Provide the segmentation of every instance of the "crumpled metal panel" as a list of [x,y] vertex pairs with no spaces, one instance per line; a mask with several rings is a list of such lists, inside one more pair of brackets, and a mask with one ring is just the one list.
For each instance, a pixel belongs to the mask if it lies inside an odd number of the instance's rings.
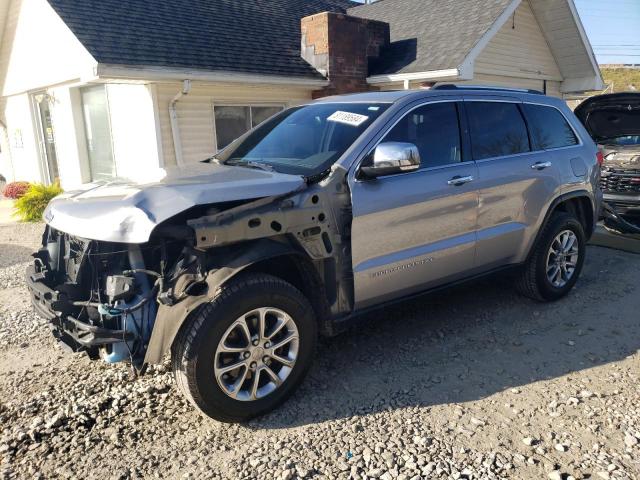
[[118,179],[108,183],[89,185],[87,189],[67,192],[53,199],[44,213],[45,222],[57,230],[88,239],[125,243],[143,243],[148,241],[154,228],[170,218],[195,206],[281,195],[301,189],[305,183],[303,177],[242,167],[233,167],[207,163],[200,163],[184,167],[165,169],[166,175],[159,181],[143,184]]

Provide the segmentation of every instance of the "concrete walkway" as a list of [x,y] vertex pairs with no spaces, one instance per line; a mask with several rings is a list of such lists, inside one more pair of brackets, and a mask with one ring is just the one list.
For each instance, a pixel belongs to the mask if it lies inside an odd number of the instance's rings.
[[12,200],[0,198],[0,225],[3,225],[17,223],[17,218],[12,216],[13,212],[13,202]]

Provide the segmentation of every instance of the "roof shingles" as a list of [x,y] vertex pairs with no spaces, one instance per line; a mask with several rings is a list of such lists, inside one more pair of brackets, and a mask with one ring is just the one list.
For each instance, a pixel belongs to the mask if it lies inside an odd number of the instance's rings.
[[355,4],[349,0],[143,0],[47,0],[98,63],[134,66],[165,67],[310,78],[320,78],[320,74],[300,57],[300,18],[324,11],[342,12]]
[[374,64],[370,75],[414,73],[455,68],[459,67],[470,51],[505,10],[512,0],[379,0],[378,2],[349,9],[348,13],[355,16],[384,21],[390,24],[391,44],[383,53],[380,60]]

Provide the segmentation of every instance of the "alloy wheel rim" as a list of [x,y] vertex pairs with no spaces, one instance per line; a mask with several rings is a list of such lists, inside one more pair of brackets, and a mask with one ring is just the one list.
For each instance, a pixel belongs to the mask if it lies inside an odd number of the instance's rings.
[[569,230],[563,230],[556,236],[551,244],[547,257],[546,268],[546,274],[548,279],[553,286],[557,288],[562,288],[569,282],[574,275],[577,265],[579,257],[579,242],[577,237],[573,231]]
[[297,326],[290,315],[278,308],[265,307],[249,311],[234,321],[221,338],[215,353],[214,364],[214,374],[218,384],[226,395],[238,401],[254,401],[265,397],[281,386],[291,373],[297,360],[299,347],[299,335]]

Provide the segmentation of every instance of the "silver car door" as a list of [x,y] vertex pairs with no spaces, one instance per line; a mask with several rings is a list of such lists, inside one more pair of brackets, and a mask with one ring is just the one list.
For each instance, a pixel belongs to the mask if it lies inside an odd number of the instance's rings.
[[524,250],[538,230],[538,222],[560,187],[557,164],[543,151],[532,151],[521,101],[512,99],[474,97],[465,99],[465,107],[468,118],[473,155],[478,167],[478,178],[477,187],[479,191],[477,265],[478,269],[487,270],[522,261],[526,254]]
[[366,180],[358,178],[357,168],[350,177],[353,211],[352,234],[352,257],[354,276],[355,307],[360,308],[409,294],[458,279],[474,267],[478,197],[476,185],[477,169],[474,161],[466,161],[459,125],[460,111],[456,101],[435,101],[411,107],[388,131],[380,142],[407,142],[417,145],[421,158],[421,170]]

